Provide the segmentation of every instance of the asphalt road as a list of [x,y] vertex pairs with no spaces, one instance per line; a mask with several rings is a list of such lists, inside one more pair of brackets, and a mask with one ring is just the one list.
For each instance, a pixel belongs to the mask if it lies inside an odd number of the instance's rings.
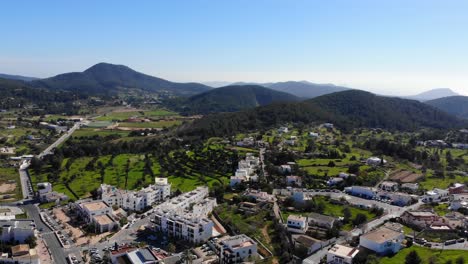
[[53,257],[54,263],[62,264],[67,264],[66,258],[67,254],[62,247],[52,229],[47,226],[42,220],[40,216],[40,212],[36,205],[29,204],[22,206],[23,208],[34,221],[38,230],[43,230],[39,232],[46,243],[49,250]]
[[76,123],[75,124],[75,125],[66,132],[58,139],[37,156],[40,160],[43,156],[51,154],[53,149],[55,148],[66,140],[72,135],[74,131],[80,127],[82,123],[80,122]]
[[22,170],[20,169],[19,171],[21,184],[23,199],[27,199],[33,196],[32,192],[31,194],[29,190],[29,189],[31,185],[29,178],[29,176],[26,170]]

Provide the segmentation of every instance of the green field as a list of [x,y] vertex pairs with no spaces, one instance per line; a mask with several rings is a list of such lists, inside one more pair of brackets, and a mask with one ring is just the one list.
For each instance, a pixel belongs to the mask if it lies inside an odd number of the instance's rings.
[[[21,184],[18,170],[16,168],[10,167],[5,168],[1,167],[0,168],[0,185],[4,183],[8,183],[9,181],[13,181],[16,183],[16,187],[13,191],[2,193],[0,194],[0,202],[3,201],[11,201],[18,200],[22,199],[22,195]],[[1,198],[5,195],[11,196],[11,198],[5,199]]]
[[99,136],[103,137],[107,136],[116,135],[123,137],[127,137],[130,132],[129,131],[115,130],[106,130],[90,128],[82,128],[75,131],[72,136],[77,138],[82,137],[88,137]]
[[179,120],[159,120],[161,121],[149,122],[125,122],[119,123],[118,127],[138,128],[158,128],[171,127],[177,125],[179,125],[183,122]]
[[147,118],[151,119],[154,118],[158,118],[168,116],[173,116],[177,115],[177,113],[162,109],[158,110],[149,110],[139,111],[117,112],[113,112],[105,114],[97,118],[96,119],[96,120],[101,121],[123,121],[130,118]]
[[[154,179],[148,175],[144,175],[143,171],[144,163],[144,156],[131,154],[121,154],[114,157],[112,164],[108,164],[112,156],[108,155],[99,157],[95,162],[94,168],[86,170],[86,166],[94,159],[91,157],[85,157],[72,160],[71,165],[67,171],[66,166],[70,159],[64,159],[57,181],[52,181],[54,190],[64,193],[75,199],[89,196],[91,191],[99,187],[101,182],[113,185],[123,189],[138,189],[154,182]],[[50,172],[36,175],[31,171],[33,184],[44,181],[48,181],[52,173]],[[159,166],[157,162],[153,162],[152,170],[155,176],[159,176]],[[101,170],[98,168],[100,162],[105,169],[103,171],[104,176],[102,179]],[[127,162],[129,162],[129,171],[127,181],[126,180],[126,170]]]
[[110,121],[94,121],[90,123],[86,126],[88,127],[93,128],[101,128],[106,127],[112,125],[112,122]]
[[384,264],[405,263],[405,258],[407,254],[413,250],[417,252],[420,257],[423,261],[423,263],[431,263],[430,261],[431,259],[435,260],[432,263],[445,263],[450,260],[455,263],[456,259],[460,257],[464,257],[466,262],[468,259],[468,252],[464,250],[438,250],[421,247],[414,245],[412,247],[406,248],[402,250],[392,257],[384,257],[380,259],[379,263]]

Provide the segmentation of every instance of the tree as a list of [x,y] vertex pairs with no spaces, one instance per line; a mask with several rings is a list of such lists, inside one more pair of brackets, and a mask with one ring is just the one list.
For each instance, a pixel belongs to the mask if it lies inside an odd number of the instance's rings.
[[405,264],[421,264],[422,262],[422,261],[417,252],[413,250],[409,253],[408,254],[405,258]]
[[455,264],[464,264],[465,262],[464,258],[465,257],[461,256],[457,258],[455,262],[457,263]]
[[344,220],[342,221],[345,223],[346,223],[350,220],[352,216],[351,211],[349,208],[350,207],[345,206],[347,207],[344,207],[342,211]]
[[167,247],[167,251],[171,253],[174,253],[176,251],[176,247],[173,243],[169,243]]
[[367,222],[367,217],[366,215],[362,213],[358,213],[354,219],[353,222],[354,225],[359,225],[364,223]]

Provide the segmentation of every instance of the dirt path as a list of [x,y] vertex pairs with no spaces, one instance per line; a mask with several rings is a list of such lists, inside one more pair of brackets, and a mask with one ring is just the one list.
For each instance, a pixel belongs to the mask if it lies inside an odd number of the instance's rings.
[[[263,236],[264,236],[267,243],[267,244],[271,244],[271,238],[268,233],[268,227],[266,224],[261,230]],[[277,258],[273,256],[271,260],[271,263],[274,264],[279,264],[279,262]]]

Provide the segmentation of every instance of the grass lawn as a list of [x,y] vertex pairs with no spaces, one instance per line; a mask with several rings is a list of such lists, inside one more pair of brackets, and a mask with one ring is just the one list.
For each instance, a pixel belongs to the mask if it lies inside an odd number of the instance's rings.
[[[336,217],[343,217],[343,209],[345,206],[330,203],[324,196],[315,196],[316,202],[321,202],[325,204],[325,208],[323,214],[326,215]],[[351,219],[355,218],[357,214],[361,213],[366,215],[368,221],[375,219],[376,215],[366,210],[349,206],[348,207],[351,213]],[[285,222],[290,214],[302,215],[307,216],[308,212],[303,213],[295,212],[282,211],[282,215]],[[343,226],[343,230],[349,231],[353,229],[352,223],[349,223]]]
[[402,250],[392,257],[384,257],[380,259],[379,263],[382,264],[405,263],[405,258],[407,254],[413,250],[417,252],[420,257],[423,261],[423,263],[430,263],[429,260],[434,257],[435,263],[445,263],[449,260],[452,260],[455,264],[455,260],[459,257],[464,257],[466,262],[468,259],[468,252],[463,250],[438,250],[421,247],[414,245],[412,247],[406,248]]
[[112,122],[110,121],[95,121],[90,123],[86,126],[88,127],[95,128],[101,128],[106,127],[112,125]]
[[[15,189],[10,192],[2,193],[1,192],[0,197],[7,195],[12,196],[7,201],[19,200],[23,197],[22,195],[21,184],[18,170],[16,168],[10,167],[5,168],[1,167],[0,168],[0,185],[4,183],[9,183],[9,181],[15,181],[16,186]],[[0,201],[4,201],[1,198]]]
[[124,137],[128,136],[129,132],[130,131],[114,130],[106,130],[90,128],[82,128],[75,131],[72,136],[77,138],[82,137],[86,137],[99,136],[103,137],[111,135],[118,135]]
[[462,183],[466,181],[466,177],[460,176],[462,175],[458,175],[453,178],[447,177],[444,178],[426,177],[424,181],[419,182],[420,186],[425,189],[427,190],[431,190],[434,188],[440,188],[445,189],[449,187],[451,183]]
[[113,112],[105,114],[104,115],[97,118],[96,119],[96,120],[101,121],[122,121],[133,117],[138,118],[157,118],[167,116],[173,116],[177,115],[177,113],[162,109],[158,109],[160,110],[139,111],[119,112]]

